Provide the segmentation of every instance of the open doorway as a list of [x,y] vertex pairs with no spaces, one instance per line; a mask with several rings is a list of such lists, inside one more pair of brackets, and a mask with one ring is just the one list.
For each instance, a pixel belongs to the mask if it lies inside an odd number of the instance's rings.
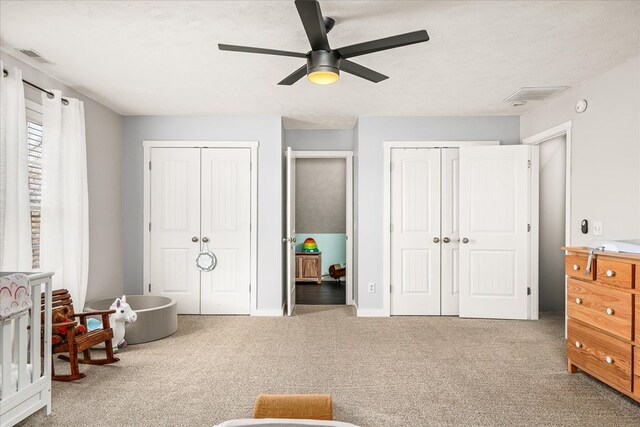
[[288,313],[292,314],[295,304],[315,305],[336,304],[353,305],[352,262],[352,225],[353,221],[352,204],[353,191],[352,186],[352,152],[333,152],[291,151],[288,161],[287,212],[287,219],[289,235],[288,267]]
[[567,122],[524,139],[522,144],[529,144],[533,147],[534,168],[531,172],[537,175],[535,194],[539,202],[539,209],[532,213],[532,225],[537,236],[536,247],[532,247],[538,262],[533,263],[532,280],[533,296],[532,305],[537,305],[540,312],[566,312],[566,281],[564,260],[560,247],[571,245],[571,128],[571,122]]
[[565,245],[565,187],[566,165],[566,135],[560,135],[539,144],[539,267],[539,311],[563,311],[565,306],[565,268],[564,259],[561,255],[560,248]]

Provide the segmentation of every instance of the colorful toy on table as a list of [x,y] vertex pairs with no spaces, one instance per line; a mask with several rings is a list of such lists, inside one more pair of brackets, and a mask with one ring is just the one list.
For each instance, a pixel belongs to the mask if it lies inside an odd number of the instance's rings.
[[308,238],[303,242],[302,252],[319,252],[317,245],[317,244],[313,238]]

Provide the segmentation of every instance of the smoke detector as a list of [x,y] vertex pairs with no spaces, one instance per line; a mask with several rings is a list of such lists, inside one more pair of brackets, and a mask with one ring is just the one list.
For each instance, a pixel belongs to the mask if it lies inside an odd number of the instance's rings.
[[21,53],[27,56],[32,59],[37,61],[41,63],[52,63],[46,59],[39,54],[39,53],[34,50],[30,49],[18,49]]
[[515,103],[516,102],[543,101],[549,99],[566,90],[569,86],[557,86],[553,87],[524,87],[519,89],[508,97],[502,100],[505,102]]

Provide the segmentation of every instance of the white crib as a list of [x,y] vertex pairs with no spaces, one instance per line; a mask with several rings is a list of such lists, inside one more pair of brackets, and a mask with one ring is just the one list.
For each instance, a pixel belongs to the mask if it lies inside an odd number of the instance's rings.
[[[25,273],[30,281],[32,306],[30,310],[14,318],[0,321],[0,370],[1,374],[0,409],[0,427],[12,426],[42,408],[46,408],[46,415],[51,413],[51,341],[52,273]],[[42,315],[41,292],[45,292],[45,311]],[[41,325],[41,318],[45,319],[44,329]],[[1,276],[11,273],[0,273]],[[42,352],[41,345],[45,346]]]

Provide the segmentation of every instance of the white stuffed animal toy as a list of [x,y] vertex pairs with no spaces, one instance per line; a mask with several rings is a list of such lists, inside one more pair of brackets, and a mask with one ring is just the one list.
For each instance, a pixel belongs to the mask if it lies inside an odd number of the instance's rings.
[[115,309],[116,313],[110,315],[109,321],[114,335],[112,343],[113,343],[113,350],[117,351],[127,346],[125,339],[124,341],[125,331],[125,323],[134,323],[137,319],[137,315],[126,301],[126,297],[124,294],[121,298],[117,298],[110,307],[110,311]]

